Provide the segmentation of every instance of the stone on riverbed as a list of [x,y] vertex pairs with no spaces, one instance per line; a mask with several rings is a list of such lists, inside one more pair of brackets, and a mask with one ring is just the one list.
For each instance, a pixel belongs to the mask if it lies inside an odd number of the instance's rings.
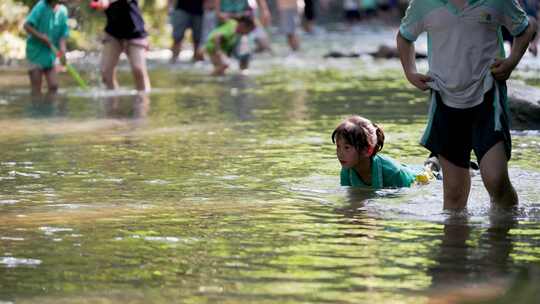
[[512,116],[512,129],[540,129],[540,88],[530,86],[520,81],[508,81],[508,87],[509,105]]

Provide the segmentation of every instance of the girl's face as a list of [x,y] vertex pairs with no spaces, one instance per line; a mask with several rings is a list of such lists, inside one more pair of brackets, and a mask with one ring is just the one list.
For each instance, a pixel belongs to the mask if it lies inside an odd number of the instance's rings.
[[353,168],[358,164],[360,159],[360,155],[356,148],[348,143],[347,141],[342,138],[338,136],[336,139],[336,154],[338,159],[343,167],[348,168]]

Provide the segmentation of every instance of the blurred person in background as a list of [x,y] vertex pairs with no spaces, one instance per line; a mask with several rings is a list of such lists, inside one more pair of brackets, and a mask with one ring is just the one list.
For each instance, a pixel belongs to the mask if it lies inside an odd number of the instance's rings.
[[297,51],[300,46],[299,38],[297,32],[297,28],[299,19],[298,12],[297,0],[277,0],[277,2],[280,18],[280,28],[282,32],[286,35],[288,44],[292,51]]
[[344,16],[345,20],[349,26],[353,25],[359,21],[360,19],[360,12],[359,8],[360,8],[359,4],[360,0],[344,0],[343,3]]
[[107,88],[111,90],[119,88],[116,75],[116,70],[121,54],[125,53],[129,61],[137,90],[146,92],[150,91],[150,82],[146,62],[146,55],[149,45],[143,17],[137,0],[94,0],[95,5],[95,9],[104,11],[107,19],[106,25],[104,30],[105,34],[103,41],[103,48],[101,60],[101,70],[103,81]]
[[312,33],[313,31],[314,23],[316,16],[316,8],[315,8],[317,0],[304,0],[304,8],[303,23],[302,23],[304,30],[308,33]]
[[191,29],[193,48],[193,61],[203,60],[202,52],[200,47],[202,39],[203,23],[203,15],[204,9],[203,7],[205,0],[168,0],[168,7],[170,20],[173,30],[173,43],[171,48],[172,56],[170,62],[174,64],[177,60],[182,47],[182,43],[185,33],[188,28]]
[[217,25],[217,17],[215,7],[215,1],[213,0],[205,0],[204,3],[204,7],[202,31],[202,36],[201,40],[205,43],[207,42],[209,34]]
[[25,21],[24,28],[29,35],[26,42],[26,58],[29,64],[29,76],[31,85],[32,95],[41,95],[42,80],[44,76],[48,86],[49,93],[54,94],[58,89],[58,83],[57,72],[55,67],[58,56],[64,64],[65,62],[66,40],[69,34],[69,29],[67,24],[68,16],[67,8],[61,3],[64,1],[52,0],[40,0],[31,10]]
[[360,3],[360,7],[361,17],[363,21],[371,21],[377,14],[377,1],[375,0],[362,0]]
[[250,35],[255,40],[257,52],[271,50],[270,44],[270,40],[263,27],[269,26],[271,23],[271,14],[267,4],[266,0],[214,0],[217,19],[219,25],[231,19],[237,19],[243,16],[248,16],[254,18],[256,27]]

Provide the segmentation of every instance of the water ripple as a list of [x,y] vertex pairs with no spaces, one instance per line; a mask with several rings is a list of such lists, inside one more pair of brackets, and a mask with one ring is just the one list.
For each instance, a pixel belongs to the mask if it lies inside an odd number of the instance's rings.
[[21,266],[36,266],[40,265],[43,261],[36,259],[25,258],[5,257],[0,257],[0,265],[3,265],[8,268],[13,268]]

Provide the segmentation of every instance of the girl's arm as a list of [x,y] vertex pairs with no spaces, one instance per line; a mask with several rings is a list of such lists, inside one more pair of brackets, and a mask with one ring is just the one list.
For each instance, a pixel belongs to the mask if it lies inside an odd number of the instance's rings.
[[534,17],[529,17],[529,24],[527,28],[519,36],[515,37],[510,53],[508,57],[504,59],[497,59],[495,63],[491,66],[491,71],[495,79],[503,81],[509,78],[513,70],[517,65],[521,59],[528,47],[530,42],[534,39],[537,34],[537,25]]
[[61,38],[59,42],[59,50],[61,53],[60,60],[64,66],[66,63],[66,59],[65,55],[67,50],[66,41],[66,39],[65,38]]
[[47,35],[38,31],[29,23],[25,23],[24,26],[25,31],[35,37],[50,48],[52,49],[50,40],[49,39]]
[[432,80],[429,76],[417,72],[415,53],[415,48],[413,43],[402,37],[400,33],[398,32],[396,39],[397,46],[400,59],[405,75],[408,81],[413,85],[419,89],[424,91],[430,87],[426,83]]

